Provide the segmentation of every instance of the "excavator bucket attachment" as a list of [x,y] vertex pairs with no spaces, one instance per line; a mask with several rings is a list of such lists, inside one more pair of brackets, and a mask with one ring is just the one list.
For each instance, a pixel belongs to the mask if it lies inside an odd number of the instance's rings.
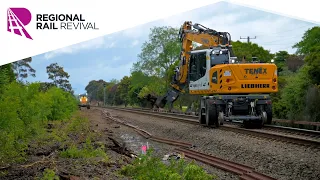
[[173,105],[174,101],[176,101],[179,96],[179,92],[176,90],[172,89],[168,91],[166,95],[161,97],[157,99],[155,105],[160,108],[162,108],[167,104],[165,103],[169,103],[169,108],[171,111],[172,107],[172,103]]
[[146,99],[146,100],[150,102],[152,107],[153,107],[156,102],[157,98],[156,96],[149,94],[145,97]]

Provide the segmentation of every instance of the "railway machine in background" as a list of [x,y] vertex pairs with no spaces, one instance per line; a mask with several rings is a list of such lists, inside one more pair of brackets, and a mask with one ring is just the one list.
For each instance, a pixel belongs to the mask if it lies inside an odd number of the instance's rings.
[[78,105],[81,110],[81,107],[87,107],[85,108],[90,109],[90,104],[87,93],[85,94],[79,94],[79,104]]

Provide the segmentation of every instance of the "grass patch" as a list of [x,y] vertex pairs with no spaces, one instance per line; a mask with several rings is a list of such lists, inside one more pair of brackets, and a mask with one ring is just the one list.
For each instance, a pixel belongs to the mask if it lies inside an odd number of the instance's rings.
[[[36,152],[39,147],[44,147],[44,149],[51,149],[51,151],[57,148],[56,146],[58,145],[59,149],[65,149],[60,151],[58,155],[63,158],[81,159],[85,159],[88,164],[87,159],[98,158],[99,160],[94,162],[108,162],[109,159],[105,151],[105,146],[102,144],[96,145],[91,141],[97,138],[100,134],[96,132],[92,132],[90,129],[90,123],[88,118],[83,116],[82,111],[76,111],[73,115],[69,120],[65,121],[50,121],[49,123],[51,127],[43,136],[36,138],[31,144],[31,146]],[[55,148],[49,148],[53,146]]]
[[136,179],[148,179],[152,178],[154,180],[197,180],[195,179],[204,180],[209,180],[216,179],[216,176],[208,174],[199,166],[194,163],[195,162],[188,163],[182,159],[177,161],[171,160],[169,165],[164,164],[161,160],[162,159],[152,156],[152,151],[153,150],[149,149],[146,155],[140,155],[140,157],[134,160],[132,164],[125,166],[120,170],[119,174]]
[[77,159],[82,158],[86,159],[97,158],[102,158],[103,163],[104,162],[108,162],[109,159],[105,151],[105,147],[102,143],[97,147],[93,146],[92,139],[95,139],[100,134],[93,132],[90,131],[90,124],[88,118],[82,117],[80,112],[78,113],[72,121],[63,127],[60,131],[60,137],[65,140],[65,144],[68,148],[64,150],[59,153],[60,157],[67,158],[72,158]]
[[88,137],[86,141],[86,142],[82,148],[79,148],[75,145],[74,144],[72,145],[67,149],[61,152],[60,151],[60,156],[64,158],[93,158],[98,157],[102,158],[104,162],[107,162],[109,160],[107,155],[105,152],[105,148],[102,144],[100,147],[96,148],[94,148],[89,137]]
[[41,179],[42,180],[59,180],[59,176],[57,176],[55,172],[53,170],[46,168],[48,169],[45,169],[44,173],[43,171],[43,175]]

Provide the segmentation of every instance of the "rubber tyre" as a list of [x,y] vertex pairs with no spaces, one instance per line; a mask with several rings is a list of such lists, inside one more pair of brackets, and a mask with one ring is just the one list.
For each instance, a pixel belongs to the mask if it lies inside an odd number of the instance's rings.
[[210,105],[208,101],[206,103],[206,125],[209,126],[216,125],[216,127],[219,127],[220,125],[218,122],[218,115],[217,111],[216,106],[215,104]]
[[200,108],[198,117],[199,123],[199,124],[203,125],[206,124],[206,116],[201,114],[206,111],[204,110],[206,109]]
[[268,104],[268,106],[267,104],[265,110],[267,114],[267,120],[266,124],[271,124],[272,122],[272,114],[273,116],[272,111],[272,105]]

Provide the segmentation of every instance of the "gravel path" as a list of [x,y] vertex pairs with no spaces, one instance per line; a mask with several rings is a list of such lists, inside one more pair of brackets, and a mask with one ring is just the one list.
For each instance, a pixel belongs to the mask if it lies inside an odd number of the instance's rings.
[[[316,180],[320,179],[320,150],[303,147],[296,145],[262,139],[219,129],[207,128],[199,126],[155,117],[108,109],[112,116],[118,116],[119,119],[125,120],[155,135],[193,143],[197,146],[196,150],[229,160],[233,161],[254,167],[258,171],[277,179],[286,180]],[[221,179],[238,179],[237,176],[216,169],[205,165],[205,169],[217,175]]]

